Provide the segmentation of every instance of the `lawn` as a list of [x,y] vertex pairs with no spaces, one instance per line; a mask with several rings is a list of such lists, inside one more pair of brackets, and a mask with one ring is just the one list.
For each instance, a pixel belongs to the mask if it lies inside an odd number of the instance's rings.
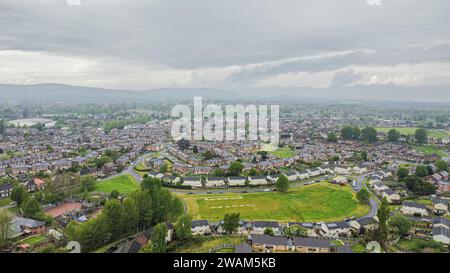
[[129,194],[139,189],[139,185],[131,175],[125,174],[127,175],[122,175],[111,178],[108,178],[97,183],[95,191],[100,192],[110,193],[115,190],[116,191],[123,194]]
[[[186,244],[182,245],[176,247],[176,252],[181,253],[207,253],[213,248],[225,244],[237,245],[247,240],[245,237],[225,236],[221,236],[219,237],[197,237],[190,240]],[[216,251],[216,253],[229,253],[234,252],[234,249],[227,248]]]
[[288,158],[293,157],[295,156],[295,152],[289,147],[282,147],[284,148],[280,148],[274,151],[269,152],[271,153],[271,154],[280,158]]
[[419,152],[422,152],[426,154],[426,155],[430,155],[435,154],[439,156],[444,157],[448,156],[449,155],[440,148],[436,146],[430,145],[411,145],[411,148]]
[[39,244],[47,240],[47,237],[43,235],[38,235],[36,236],[32,236],[27,238],[20,242],[20,244],[28,244],[32,246]]
[[0,199],[0,207],[6,206],[10,204],[12,201],[10,198],[6,198],[4,199]]
[[181,195],[188,207],[188,212],[196,219],[206,219],[212,221],[216,221],[223,218],[226,213],[240,213],[241,219],[254,220],[295,221],[311,221],[315,222],[322,221],[338,221],[351,216],[361,217],[369,212],[369,207],[358,203],[355,198],[355,194],[348,185],[344,187],[323,182],[322,183],[294,188],[285,193],[271,192],[245,193],[246,194],[232,193],[213,195]]
[[[389,130],[394,129],[395,129],[401,133],[399,134],[406,135],[414,135],[416,130],[419,128],[413,127],[398,127],[394,128],[378,127],[379,128],[374,128],[379,132],[389,133],[388,132]],[[432,137],[440,139],[448,137],[450,137],[450,132],[448,131],[432,129],[431,130],[427,130],[430,137]]]

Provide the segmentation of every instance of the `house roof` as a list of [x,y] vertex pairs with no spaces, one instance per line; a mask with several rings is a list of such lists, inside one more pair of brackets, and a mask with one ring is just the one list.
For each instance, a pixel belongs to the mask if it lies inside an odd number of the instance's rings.
[[426,205],[422,204],[420,204],[412,202],[405,201],[402,205],[404,206],[417,208],[420,209],[426,209]]
[[263,234],[265,235],[252,235],[252,243],[257,244],[274,245],[281,246],[285,246],[289,245],[288,240],[288,238],[280,236],[273,236],[267,235]]
[[264,228],[268,227],[275,228],[279,227],[279,223],[274,221],[254,221],[253,224],[254,227],[260,227]]
[[336,222],[332,223],[328,223],[326,224],[329,229],[338,229],[349,228],[349,224],[346,222]]
[[434,227],[433,230],[433,236],[440,235],[442,235],[448,238],[450,238],[450,230],[446,228],[442,227]]
[[201,226],[208,226],[209,224],[210,223],[206,220],[193,220],[192,222],[192,226],[193,228]]
[[297,248],[297,246],[308,247],[314,247],[327,248],[331,247],[331,243],[329,240],[312,238],[305,238],[297,237],[295,238],[294,239],[294,244]]
[[450,220],[446,219],[448,218],[442,217],[434,217],[433,220],[433,225],[440,224],[442,224],[450,228]]
[[34,219],[18,217],[14,217],[11,221],[11,225],[14,225],[27,228],[37,228],[45,225],[45,223],[41,221],[34,220]]

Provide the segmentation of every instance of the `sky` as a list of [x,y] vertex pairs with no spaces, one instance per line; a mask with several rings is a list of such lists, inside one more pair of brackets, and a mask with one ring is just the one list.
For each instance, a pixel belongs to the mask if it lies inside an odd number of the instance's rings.
[[388,87],[415,90],[440,89],[450,87],[450,0],[272,0],[177,0],[143,0],[139,1],[115,0],[0,0],[0,83],[13,84],[62,83],[76,85],[120,89],[143,90],[155,88],[206,87],[234,90],[253,89],[313,88],[319,90],[340,90],[347,87]]

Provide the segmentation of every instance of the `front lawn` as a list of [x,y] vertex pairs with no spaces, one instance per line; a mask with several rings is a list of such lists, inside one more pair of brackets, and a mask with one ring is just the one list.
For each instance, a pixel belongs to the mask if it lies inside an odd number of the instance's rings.
[[122,194],[129,194],[139,189],[139,185],[131,175],[125,174],[127,175],[120,175],[112,178],[108,178],[97,183],[95,190],[95,191],[100,192],[110,193],[115,190]]

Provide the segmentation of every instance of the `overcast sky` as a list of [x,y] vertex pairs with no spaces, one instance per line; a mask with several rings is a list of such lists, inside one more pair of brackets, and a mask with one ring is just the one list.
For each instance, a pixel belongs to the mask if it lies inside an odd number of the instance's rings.
[[229,89],[258,88],[283,88],[302,87],[325,88],[357,86],[432,87],[450,87],[450,0],[381,0],[381,5],[368,5],[366,0],[272,0],[159,0],[139,1],[123,0],[0,0],[0,83],[19,84],[52,83],[139,90],[164,87],[207,87]]

